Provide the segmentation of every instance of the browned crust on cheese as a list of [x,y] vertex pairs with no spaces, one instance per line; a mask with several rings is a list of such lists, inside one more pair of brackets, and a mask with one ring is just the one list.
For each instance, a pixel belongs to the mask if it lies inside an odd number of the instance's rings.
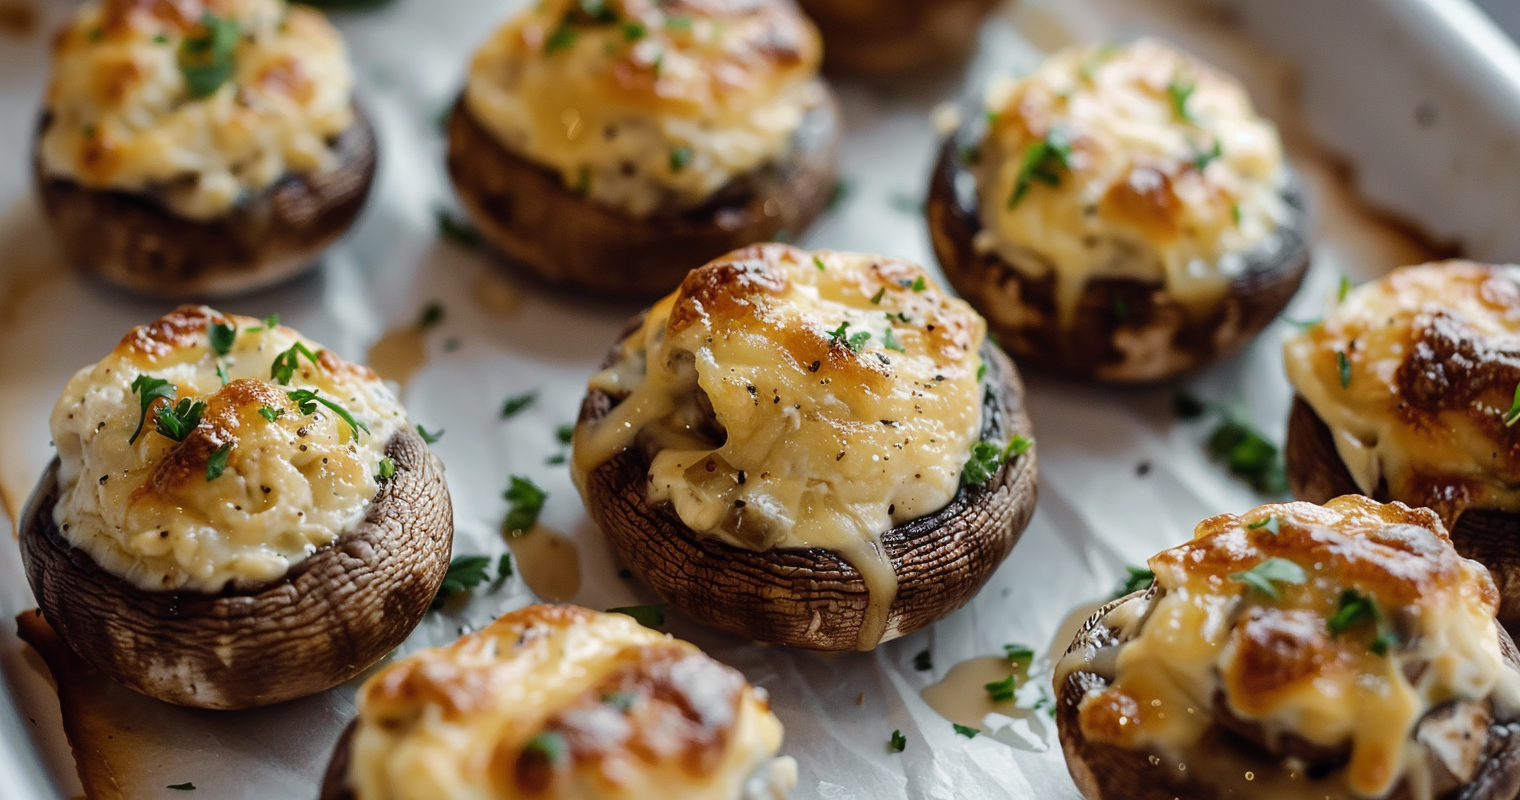
[[823,34],[825,49],[825,67],[830,70],[861,75],[895,75],[916,69],[952,63],[965,58],[976,45],[982,21],[999,4],[997,0],[823,0],[798,0],[799,5],[813,20]]
[[323,252],[353,223],[366,202],[375,172],[377,152],[373,130],[361,109],[355,104],[353,124],[332,143],[339,165],[331,171],[308,175],[289,173],[256,196],[240,203],[222,217],[196,221],[177,215],[151,194],[95,189],[48,173],[41,159],[40,142],[50,120],[42,114],[33,148],[33,178],[45,215],[67,259],[86,273],[134,292],[165,298],[210,297],[243,293],[282,282],[315,266]]
[[[1296,291],[1309,265],[1304,200],[1293,186],[1283,193],[1295,219],[1279,230],[1280,246],[1264,246],[1245,254],[1246,270],[1230,284],[1226,296],[1209,312],[1195,317],[1166,292],[1165,284],[1125,278],[1094,278],[1080,296],[1072,325],[1061,325],[1053,274],[1033,279],[992,252],[978,253],[972,242],[981,228],[974,174],[961,162],[956,136],[945,141],[931,180],[926,213],[937,259],[953,287],[986,317],[1001,344],[1023,364],[1068,377],[1123,383],[1149,383],[1173,378],[1208,366],[1242,348],[1281,312]],[[1162,333],[1171,357],[1163,368],[1119,378],[1104,372],[1124,363],[1124,353],[1115,341],[1120,337]],[[1016,285],[1022,314],[1031,322],[1018,326],[1000,325],[993,306],[1003,302],[1003,286]],[[1146,208],[1139,199],[1130,199],[1127,205]]]
[[21,521],[20,548],[29,583],[48,622],[81,658],[128,688],[167,702],[207,708],[238,709],[266,705],[323,691],[351,678],[398,646],[421,620],[435,596],[448,567],[453,532],[452,507],[439,462],[416,433],[403,429],[390,442],[385,453],[396,464],[396,475],[383,483],[360,526],[295,566],[279,581],[247,589],[230,588],[219,594],[147,591],[103,570],[83,551],[69,545],[54,524],[57,460],[48,468]]
[[463,102],[456,103],[449,124],[448,169],[465,211],[490,244],[512,264],[544,280],[602,294],[650,297],[675,289],[690,270],[739,247],[803,232],[828,206],[836,184],[834,165],[843,128],[831,93],[823,103],[808,113],[784,162],[766,166],[721,188],[705,206],[680,215],[637,219],[599,205],[565,186],[559,175],[507,150],[467,111]]

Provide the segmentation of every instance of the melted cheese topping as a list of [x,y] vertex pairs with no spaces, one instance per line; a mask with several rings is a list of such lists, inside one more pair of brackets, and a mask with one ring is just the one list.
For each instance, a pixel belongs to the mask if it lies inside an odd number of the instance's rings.
[[[1049,58],[1036,72],[1022,79],[997,83],[988,90],[985,110],[990,124],[975,159],[983,231],[976,245],[1035,278],[1054,274],[1063,322],[1069,325],[1087,281],[1097,277],[1125,277],[1163,283],[1171,296],[1188,308],[1205,309],[1222,298],[1231,279],[1245,271],[1244,254],[1265,240],[1290,217],[1281,193],[1288,179],[1275,126],[1256,115],[1243,88],[1236,81],[1159,42],[1143,40],[1120,48],[1111,45],[1068,49]],[[1070,145],[1066,159],[1040,158],[1046,143]]]
[[[258,319],[220,314],[205,307],[185,306],[128,334],[109,356],[73,376],[54,408],[49,425],[59,458],[60,496],[53,513],[63,538],[86,552],[103,569],[147,590],[185,590],[216,594],[228,585],[250,586],[282,578],[290,568],[361,523],[378,489],[376,476],[388,442],[408,422],[396,398],[368,369],[350,364],[286,327],[265,328]],[[168,406],[156,400],[135,443],[130,441],[141,415],[140,395],[131,388],[140,375],[167,380],[175,387],[174,404],[187,399],[206,403],[199,422],[180,443],[155,430],[156,414]],[[274,358],[299,341],[320,357],[315,365],[303,355],[288,386],[270,382]],[[320,402],[305,414],[287,392],[308,389],[346,409],[369,432],[357,431]],[[218,358],[209,346],[208,330],[212,324],[234,325],[239,330],[228,353]],[[216,478],[210,465],[225,447],[225,468]]]
[[[353,123],[351,71],[340,36],[317,10],[276,0],[177,0],[173,2],[98,0],[84,4],[55,41],[53,74],[45,102],[50,121],[39,145],[45,172],[94,189],[154,193],[173,211],[191,219],[209,219],[225,213],[239,201],[266,188],[288,173],[312,174],[338,166],[329,143]],[[241,36],[234,50],[232,77],[209,96],[193,98],[179,59],[188,39],[205,39],[205,16],[236,21]]]
[[641,626],[628,617],[567,606],[532,606],[511,613],[445,647],[424,650],[391,665],[367,680],[358,697],[359,712],[348,778],[358,800],[458,800],[530,798],[537,800],[662,800],[673,797],[695,800],[783,800],[796,781],[795,761],[777,756],[783,733],[763,691],[750,687],[739,673],[708,658],[693,645]]
[[1354,289],[1328,311],[1323,322],[1296,335],[1285,343],[1286,368],[1292,384],[1330,429],[1338,452],[1362,491],[1436,509],[1450,524],[1468,507],[1520,511],[1520,428],[1505,425],[1520,378],[1520,267],[1447,262],[1400,269],[1375,282]]
[[[1160,592],[1136,636],[1119,649],[1114,681],[1084,697],[1079,708],[1081,731],[1090,739],[1183,760],[1208,747],[1206,734],[1215,722],[1216,697],[1236,719],[1259,726],[1263,741],[1276,744],[1285,734],[1330,749],[1349,745],[1349,761],[1334,781],[1355,797],[1386,797],[1403,777],[1423,774],[1424,750],[1412,738],[1416,723],[1435,706],[1450,700],[1500,700],[1500,709],[1513,716],[1520,693],[1520,675],[1502,661],[1494,620],[1499,596],[1486,569],[1457,555],[1442,525],[1432,512],[1346,495],[1321,507],[1305,503],[1263,506],[1241,517],[1224,515],[1201,522],[1192,541],[1150,559]],[[1290,560],[1305,572],[1304,582],[1276,581],[1274,598],[1236,578],[1271,558]],[[1348,590],[1375,600],[1376,613],[1336,632],[1328,621],[1341,610]],[[1384,655],[1377,652],[1380,633],[1393,637]]]
[[881,639],[897,581],[877,537],[894,526],[941,509],[958,492],[961,470],[980,431],[983,389],[977,376],[986,323],[963,302],[942,292],[919,266],[884,257],[767,245],[741,250],[692,272],[681,288],[651,308],[642,327],[624,342],[617,362],[590,385],[623,399],[601,422],[577,426],[574,442],[574,474],[583,493],[588,472],[635,443],[652,453],[648,500],[671,503],[688,528],[750,550],[815,546],[839,552],[860,572],[872,593],[873,619],[862,632],[861,647],[872,647]]
[[700,206],[733,179],[782,159],[808,110],[826,101],[826,91],[815,78],[822,51],[816,30],[791,4],[777,0],[605,0],[593,16],[577,0],[547,0],[532,5],[497,32],[475,55],[464,97],[469,112],[507,148],[559,173],[566,185],[607,206],[637,217],[674,213]]

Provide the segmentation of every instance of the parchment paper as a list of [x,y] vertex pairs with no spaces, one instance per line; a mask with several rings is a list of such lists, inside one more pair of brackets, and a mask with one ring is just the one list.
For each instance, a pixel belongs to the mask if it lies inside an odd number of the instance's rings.
[[[583,511],[564,466],[545,463],[561,449],[554,428],[573,421],[587,378],[634,307],[590,302],[518,283],[489,258],[438,238],[433,209],[452,204],[437,117],[457,91],[468,56],[487,30],[519,3],[482,0],[402,0],[379,12],[337,16],[357,64],[363,98],[380,132],[382,164],[376,191],[356,231],[328,255],[319,273],[276,290],[219,304],[224,310],[260,316],[271,314],[355,360],[388,328],[409,324],[429,300],[444,304],[446,319],[426,336],[429,360],[404,393],[413,421],[448,432],[434,448],[445,462],[456,511],[456,554],[500,554],[501,493],[511,474],[529,475],[550,493],[543,521],[578,541],[583,578],[578,603],[598,609],[657,601],[648,588],[618,577],[618,568]],[[921,700],[918,692],[965,658],[1000,654],[1005,643],[1027,643],[1045,657],[1058,624],[1074,609],[1109,595],[1128,565],[1187,538],[1195,522],[1219,512],[1244,510],[1266,501],[1209,461],[1201,448],[1209,426],[1174,421],[1170,387],[1130,391],[1068,384],[1026,373],[1041,468],[1039,511],[1012,555],[973,603],[932,628],[867,652],[830,656],[754,645],[702,628],[672,609],[666,629],[698,644],[769,691],[801,770],[798,798],[1076,798],[1047,716],[1037,712],[969,741]],[[1313,319],[1341,273],[1361,279],[1425,255],[1415,243],[1382,227],[1341,188],[1298,130],[1284,97],[1292,72],[1194,4],[1159,0],[1027,0],[986,27],[981,55],[968,71],[922,76],[894,85],[838,84],[849,132],[841,167],[849,194],[800,244],[886,253],[934,265],[919,208],[937,143],[930,112],[994,69],[1029,70],[1044,51],[1070,43],[1158,32],[1247,79],[1258,104],[1281,123],[1311,189],[1325,232],[1308,282],[1286,316]],[[8,208],[0,222],[0,482],[13,509],[52,454],[45,422],[68,375],[105,354],[125,331],[171,307],[81,281],[60,264],[29,195],[24,157],[45,72],[45,32],[70,11],[55,3],[31,37],[0,44],[0,196]],[[204,798],[311,798],[335,737],[353,714],[353,684],[313,698],[251,712],[223,715],[169,707],[117,690],[114,714],[133,720],[114,772],[128,797],[186,796],[162,787],[191,780]],[[0,545],[0,662],[16,706],[64,797],[79,792],[51,685],[37,660],[16,640],[9,618],[32,605],[13,544]],[[1279,322],[1245,353],[1187,382],[1190,391],[1215,401],[1241,403],[1269,437],[1281,442],[1289,396],[1278,351],[1288,326]],[[432,614],[401,651],[443,643],[533,599],[519,576],[449,612]],[[538,390],[539,403],[508,421],[498,418],[505,397]],[[885,744],[895,728],[908,738],[905,753],[890,755]],[[1026,705],[1037,699],[1043,673],[1020,693]],[[914,656],[928,649],[934,668],[915,670]]]

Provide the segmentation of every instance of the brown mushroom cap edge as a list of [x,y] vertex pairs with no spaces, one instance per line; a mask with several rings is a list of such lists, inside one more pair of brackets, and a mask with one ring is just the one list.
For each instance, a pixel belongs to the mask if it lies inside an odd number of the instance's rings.
[[49,466],[22,515],[19,534],[22,562],[42,613],[60,637],[82,659],[134,691],[174,704],[216,709],[246,709],[319,693],[355,676],[398,646],[424,617],[448,569],[453,535],[452,506],[440,464],[417,433],[402,429],[390,442],[385,453],[396,465],[395,475],[383,483],[361,525],[296,565],[279,581],[245,589],[231,587],[219,594],[147,591],[101,569],[85,552],[67,544],[56,527],[52,512],[57,499],[57,459]]

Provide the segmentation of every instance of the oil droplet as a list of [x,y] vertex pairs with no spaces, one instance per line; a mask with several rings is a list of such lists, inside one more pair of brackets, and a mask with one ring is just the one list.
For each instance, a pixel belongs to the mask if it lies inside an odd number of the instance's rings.
[[380,377],[394,381],[404,388],[416,372],[428,363],[424,331],[415,325],[387,330],[370,348],[367,355],[368,364]]
[[575,543],[566,536],[543,525],[537,525],[521,536],[506,536],[507,542],[517,563],[518,570],[530,590],[541,599],[554,604],[572,600],[578,593],[580,586],[579,555]]
[[1011,675],[1016,675],[1020,685],[1027,676],[1005,657],[979,657],[958,663],[938,682],[922,689],[921,696],[928,705],[951,722],[980,729],[987,714],[994,712],[1007,714],[1017,709],[1016,701],[994,703],[985,685],[1005,680]]

